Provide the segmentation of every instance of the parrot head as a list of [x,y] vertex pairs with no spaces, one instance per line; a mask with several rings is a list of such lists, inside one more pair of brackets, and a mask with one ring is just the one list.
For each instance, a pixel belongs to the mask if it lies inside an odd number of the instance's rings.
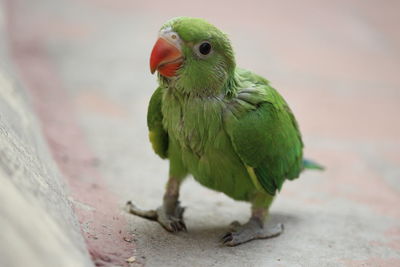
[[218,89],[227,85],[233,76],[235,68],[235,63],[233,51],[229,40],[226,35],[214,26],[202,19],[185,17],[179,17],[171,20],[164,24],[160,30],[158,38],[152,50],[150,60],[150,69],[152,73],[158,71],[161,80],[167,82],[173,81],[181,87],[202,90]]

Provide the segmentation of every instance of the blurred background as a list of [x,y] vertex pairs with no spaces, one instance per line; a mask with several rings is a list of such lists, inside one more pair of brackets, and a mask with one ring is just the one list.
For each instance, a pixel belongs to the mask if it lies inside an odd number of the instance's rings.
[[[25,89],[53,159],[60,170],[68,199],[72,204],[91,258],[99,266],[142,264],[150,266],[334,266],[400,266],[400,2],[363,0],[339,1],[209,1],[61,0],[2,0],[4,40],[17,77]],[[145,208],[154,208],[160,205],[169,166],[153,153],[147,137],[146,115],[148,102],[157,85],[156,78],[149,72],[149,56],[159,29],[165,21],[176,16],[190,16],[204,18],[228,34],[236,53],[237,64],[267,78],[289,103],[300,125],[306,147],[305,155],[327,166],[326,172],[306,172],[296,181],[286,183],[271,210],[271,221],[285,223],[285,233],[276,239],[252,242],[236,248],[225,248],[218,245],[218,237],[232,220],[245,221],[249,215],[248,204],[233,201],[221,194],[205,189],[191,179],[182,187],[182,203],[188,208],[185,214],[189,233],[176,235],[167,234],[159,225],[122,213],[121,208],[128,199]]]

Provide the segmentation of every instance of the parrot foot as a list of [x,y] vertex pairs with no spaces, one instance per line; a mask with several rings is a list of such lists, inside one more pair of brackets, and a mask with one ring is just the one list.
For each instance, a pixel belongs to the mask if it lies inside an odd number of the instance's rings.
[[226,233],[221,239],[222,244],[228,246],[236,246],[249,241],[256,239],[263,239],[270,238],[278,236],[282,233],[284,228],[282,224],[278,224],[272,227],[266,228],[262,221],[257,218],[251,218],[245,225],[241,225],[236,221],[230,224],[232,230]]
[[138,208],[129,200],[126,205],[127,209],[129,213],[149,220],[156,221],[165,229],[170,232],[188,231],[183,219],[183,215],[185,208],[180,206],[179,201],[177,201],[173,208],[168,205],[163,205],[155,210],[149,210],[145,211]]

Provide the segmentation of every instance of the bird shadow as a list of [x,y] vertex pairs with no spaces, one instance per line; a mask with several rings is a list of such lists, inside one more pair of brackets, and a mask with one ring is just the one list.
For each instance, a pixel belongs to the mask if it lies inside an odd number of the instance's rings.
[[250,251],[254,258],[254,253],[260,257],[265,257],[265,251],[266,245],[270,251],[275,250],[274,246],[283,242],[290,242],[290,238],[286,237],[286,229],[293,229],[301,222],[300,218],[293,214],[279,213],[271,213],[269,220],[267,222],[267,226],[283,223],[286,227],[284,233],[272,241],[258,240],[242,244],[235,247],[226,247],[220,242],[220,238],[230,229],[229,225],[203,221],[199,222],[194,219],[186,218],[188,228],[188,232],[182,232],[175,234],[169,233],[160,227],[157,223],[149,224],[150,222],[142,220],[136,224],[137,231],[135,232],[138,241],[137,244],[139,254],[146,255],[147,259],[157,260],[155,258],[166,260],[177,257],[186,263],[201,256],[206,260],[218,262],[221,257],[236,255],[239,253],[244,255]]

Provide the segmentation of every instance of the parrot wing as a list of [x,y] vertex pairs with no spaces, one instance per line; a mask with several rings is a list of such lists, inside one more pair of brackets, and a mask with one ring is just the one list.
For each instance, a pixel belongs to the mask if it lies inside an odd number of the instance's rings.
[[162,123],[163,117],[161,109],[162,97],[162,87],[158,87],[151,97],[148,109],[147,118],[147,123],[149,130],[149,138],[152,145],[153,149],[160,157],[164,159],[168,157],[168,134],[165,130]]
[[268,84],[268,81],[259,76],[247,71],[241,71],[242,82],[248,89],[243,89],[239,91],[237,96],[228,107],[229,112],[225,118],[225,126],[234,148],[238,155],[244,163],[256,187],[264,190],[271,195],[275,195],[276,190],[280,190],[285,179],[294,179],[298,177],[303,167],[302,158],[302,151],[303,145],[297,123],[289,107],[279,93]]

